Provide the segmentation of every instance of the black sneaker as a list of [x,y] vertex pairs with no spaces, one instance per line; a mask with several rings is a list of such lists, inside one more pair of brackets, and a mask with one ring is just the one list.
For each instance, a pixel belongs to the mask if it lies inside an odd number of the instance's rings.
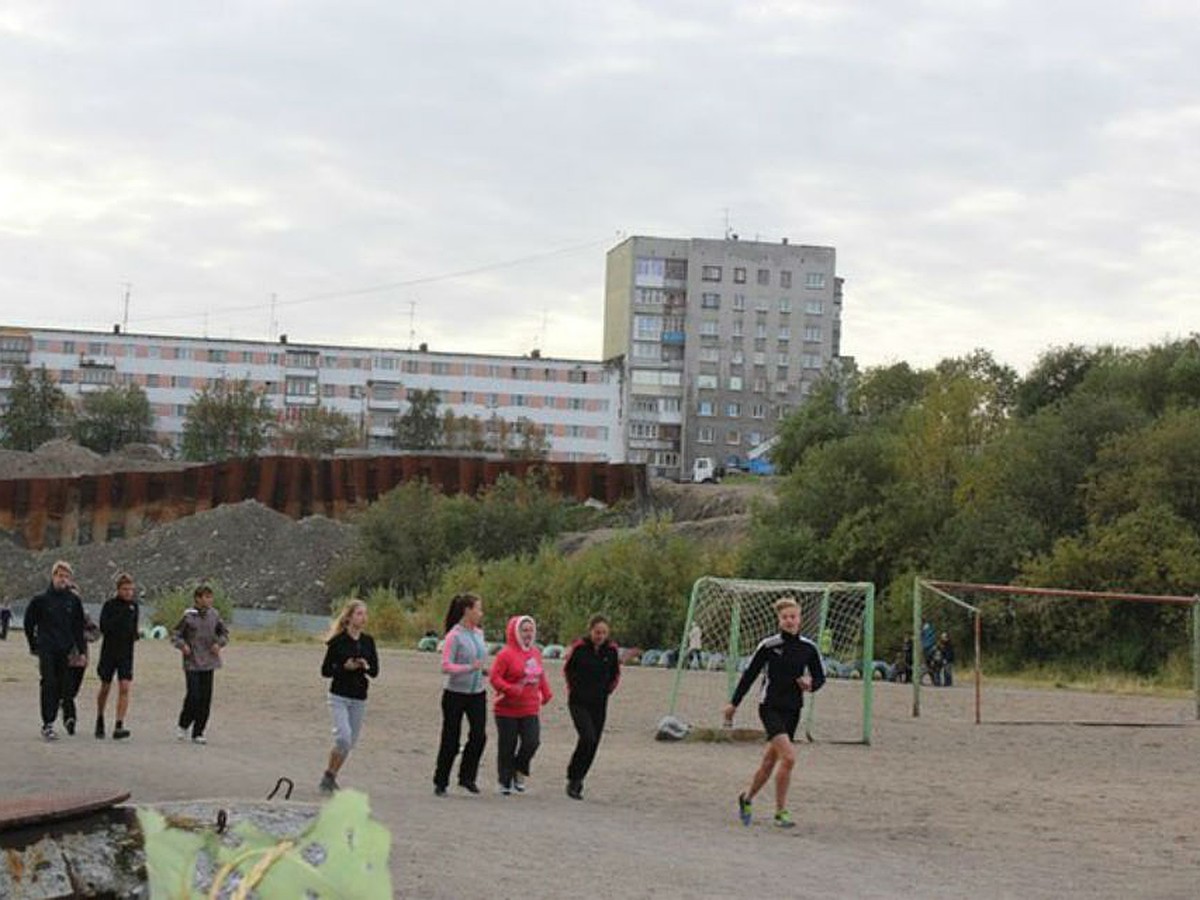
[[64,723],[67,734],[73,736],[76,730],[76,722],[75,718],[67,718]]
[[566,793],[569,798],[577,800],[583,800],[582,783],[577,781],[568,781],[566,788]]
[[115,727],[112,733],[112,738],[115,740],[121,740],[129,738],[132,733],[124,727],[123,723],[118,722]]
[[105,722],[103,716],[99,716],[96,721],[94,734],[97,739],[105,739]]
[[330,795],[337,791],[338,787],[335,776],[331,773],[327,771],[323,776],[319,785],[319,789],[322,794]]
[[476,795],[481,794],[479,787],[474,782],[460,782],[459,787],[471,794]]
[[447,794],[447,787],[439,785],[435,785],[434,794],[437,797],[445,797]]

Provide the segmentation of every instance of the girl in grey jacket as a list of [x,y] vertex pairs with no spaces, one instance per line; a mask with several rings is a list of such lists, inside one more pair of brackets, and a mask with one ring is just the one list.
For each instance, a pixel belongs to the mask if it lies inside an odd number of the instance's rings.
[[482,600],[477,594],[467,593],[454,596],[447,613],[441,667],[446,676],[441,704],[443,720],[440,744],[434,777],[435,795],[444,796],[448,786],[452,767],[460,746],[462,718],[465,714],[469,724],[469,734],[459,769],[458,784],[471,795],[480,793],[476,783],[479,764],[486,742],[486,702],[485,683],[487,650],[480,624],[483,616]]

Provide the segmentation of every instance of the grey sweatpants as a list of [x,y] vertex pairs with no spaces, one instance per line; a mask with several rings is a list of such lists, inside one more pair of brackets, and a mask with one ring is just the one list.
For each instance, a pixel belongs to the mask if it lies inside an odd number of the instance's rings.
[[367,701],[345,697],[331,693],[327,696],[333,724],[332,729],[336,750],[341,757],[346,757],[357,742],[366,712]]

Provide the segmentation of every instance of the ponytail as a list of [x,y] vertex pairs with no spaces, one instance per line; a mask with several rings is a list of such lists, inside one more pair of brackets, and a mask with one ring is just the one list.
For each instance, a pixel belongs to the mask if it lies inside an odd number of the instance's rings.
[[482,599],[477,594],[468,592],[455,595],[452,599],[446,614],[444,625],[444,634],[448,634],[461,620],[467,609],[471,608]]

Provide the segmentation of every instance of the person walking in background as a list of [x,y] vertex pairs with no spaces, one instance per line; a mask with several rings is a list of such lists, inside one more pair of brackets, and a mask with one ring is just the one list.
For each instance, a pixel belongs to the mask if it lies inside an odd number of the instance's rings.
[[228,630],[220,615],[213,607],[213,590],[206,585],[199,585],[193,592],[194,605],[185,611],[172,633],[172,643],[181,651],[186,684],[186,693],[178,721],[177,740],[186,740],[190,729],[192,742],[196,744],[207,744],[205,732],[210,714],[213,689],[214,671],[222,666],[221,649],[227,645],[229,636]]
[[500,794],[522,793],[526,790],[525,780],[531,773],[531,763],[540,743],[540,707],[552,700],[552,693],[544,669],[540,652],[535,645],[536,623],[532,617],[523,615],[510,618],[506,631],[506,645],[497,655],[492,665],[490,681],[497,694],[494,705],[498,736],[497,764]]
[[479,794],[477,780],[479,764],[486,742],[486,698],[484,678],[487,674],[486,662],[487,650],[482,629],[483,607],[482,599],[474,593],[458,594],[452,599],[445,618],[445,636],[442,651],[441,668],[445,676],[441,700],[442,724],[440,743],[433,780],[435,796],[444,796],[447,790],[454,761],[459,752],[463,715],[468,719],[469,734],[459,767],[458,784],[470,794]]
[[85,650],[85,618],[81,598],[70,588],[73,571],[68,563],[60,560],[54,563],[51,572],[51,583],[47,590],[29,601],[24,618],[24,629],[30,652],[38,657],[40,684],[40,705],[43,738],[48,741],[58,740],[54,725],[68,687],[69,670],[68,659],[72,651],[81,652]]
[[752,823],[752,799],[767,782],[775,769],[776,826],[783,828],[795,827],[786,805],[795,760],[794,737],[802,709],[804,692],[820,690],[825,681],[823,665],[816,645],[800,635],[801,616],[799,604],[792,597],[784,597],[776,602],[779,631],[760,642],[724,711],[726,726],[731,725],[737,707],[761,673],[766,672],[760,691],[759,716],[766,732],[767,747],[748,789],[738,796],[738,814],[744,826]]
[[113,677],[118,679],[118,694],[116,704],[116,720],[112,735],[114,740],[127,739],[130,735],[125,723],[128,713],[133,675],[134,644],[139,638],[139,605],[136,601],[136,587],[133,577],[126,573],[120,573],[116,580],[116,595],[106,601],[101,611],[99,628],[103,639],[97,671],[101,683],[97,696],[97,715],[94,733],[96,738],[103,739],[106,733],[105,713]]
[[573,799],[583,800],[583,782],[593,762],[606,722],[608,697],[618,687],[620,672],[617,646],[609,640],[610,626],[604,615],[594,615],[589,622],[587,635],[575,641],[570,647],[564,667],[568,690],[568,708],[578,736],[577,745],[568,765],[566,794]]
[[0,605],[0,640],[7,640],[7,636],[9,631],[12,615],[11,605],[7,602]]
[[954,647],[947,632],[942,632],[938,641],[937,647],[941,655],[941,686],[950,687],[953,683],[953,677]]
[[331,679],[328,700],[333,726],[334,746],[330,752],[328,764],[318,788],[323,794],[330,794],[339,789],[337,776],[358,740],[365,717],[369,680],[379,675],[379,661],[374,639],[364,631],[368,618],[367,605],[360,600],[352,599],[344,604],[326,639],[326,652],[321,669],[322,676]]
[[[82,651],[72,651],[68,656],[68,677],[62,700],[61,708],[64,727],[69,735],[74,735],[76,730],[77,716],[76,700],[85,677],[89,658],[87,644],[96,642],[100,636],[100,630],[85,610],[84,614],[85,624],[84,628],[85,642]],[[71,588],[78,595],[77,587],[72,583]]]

